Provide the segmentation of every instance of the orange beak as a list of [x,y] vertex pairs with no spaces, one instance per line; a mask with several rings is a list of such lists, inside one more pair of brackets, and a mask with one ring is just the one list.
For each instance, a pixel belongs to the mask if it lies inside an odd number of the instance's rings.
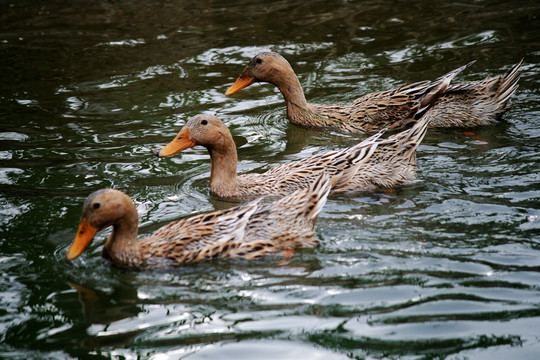
[[173,155],[181,151],[192,147],[197,144],[191,140],[189,136],[189,128],[186,127],[181,130],[174,140],[171,141],[168,145],[161,149],[157,156],[164,157]]
[[250,85],[254,82],[254,78],[248,76],[243,73],[235,82],[225,93],[225,95],[231,95]]
[[85,249],[94,237],[99,229],[93,227],[88,224],[86,218],[81,220],[79,225],[76,237],[69,249],[66,256],[67,260],[72,260],[78,257]]

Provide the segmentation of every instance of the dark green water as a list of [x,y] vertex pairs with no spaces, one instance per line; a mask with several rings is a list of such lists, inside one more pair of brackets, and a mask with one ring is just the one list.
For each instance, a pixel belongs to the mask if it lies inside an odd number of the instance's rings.
[[[534,359],[540,352],[540,8],[537,1],[406,2],[402,1],[237,1],[0,1],[0,357],[21,359],[74,358],[156,359],[398,359]],[[511,100],[512,108],[500,124],[475,130],[474,137],[459,130],[430,130],[418,152],[418,182],[391,192],[332,197],[318,219],[319,246],[298,252],[288,265],[280,266],[273,260],[250,263],[221,261],[165,271],[129,272],[104,264],[99,253],[108,232],[101,232],[81,258],[69,264],[63,257],[74,236],[83,201],[91,191],[110,186],[127,192],[137,203],[143,235],[175,219],[232,205],[210,197],[206,187],[211,165],[205,149],[195,148],[173,158],[157,159],[153,153],[170,141],[189,117],[202,112],[215,113],[231,128],[238,145],[241,171],[258,171],[320,151],[343,148],[358,140],[350,136],[305,131],[288,124],[281,95],[271,85],[254,85],[229,98],[223,95],[251,56],[266,48],[287,56],[299,76],[309,100],[322,103],[349,102],[364,93],[437,77],[476,58],[477,62],[457,80],[473,80],[500,74],[524,57],[524,71],[518,92]]]

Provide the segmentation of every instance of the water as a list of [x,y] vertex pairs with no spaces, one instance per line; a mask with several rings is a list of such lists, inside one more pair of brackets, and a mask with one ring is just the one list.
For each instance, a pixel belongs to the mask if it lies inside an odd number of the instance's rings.
[[[0,356],[5,358],[226,359],[288,359],[470,358],[479,359],[536,358],[540,350],[540,67],[540,5],[531,1],[398,2],[268,1],[233,2],[57,1],[38,1],[0,2],[0,190]],[[80,259],[70,263],[63,258],[74,236],[84,198],[101,187],[121,188],[135,200],[141,220],[140,234],[147,234],[172,220],[233,205],[210,197],[206,188],[211,163],[205,150],[197,147],[172,158],[157,159],[153,153],[170,141],[189,117],[202,112],[217,114],[231,129],[239,147],[240,171],[258,171],[320,151],[343,148],[358,141],[351,136],[307,131],[288,124],[281,95],[271,85],[254,85],[229,98],[223,95],[251,56],[266,48],[287,56],[299,76],[309,100],[322,103],[349,102],[364,93],[436,77],[474,59],[478,60],[458,80],[472,80],[502,73],[525,57],[523,79],[503,122],[466,134],[460,129],[430,131],[418,151],[418,181],[392,191],[331,197],[317,222],[318,247],[298,251],[289,264],[280,267],[274,259],[251,262],[217,261],[165,271],[124,271],[104,263],[99,255],[108,231],[101,232]]]

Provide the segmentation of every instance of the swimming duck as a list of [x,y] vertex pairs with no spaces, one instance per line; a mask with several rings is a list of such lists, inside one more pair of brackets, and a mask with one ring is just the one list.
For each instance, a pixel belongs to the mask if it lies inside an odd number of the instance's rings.
[[202,114],[191,118],[174,139],[158,153],[158,157],[166,157],[197,145],[202,145],[209,151],[211,159],[211,171],[209,183],[210,192],[217,197],[231,201],[240,201],[246,198],[264,195],[275,195],[280,196],[306,186],[322,173],[327,173],[331,176],[339,175],[339,179],[332,187],[332,192],[363,191],[372,191],[378,189],[389,188],[412,181],[415,177],[416,157],[416,149],[422,140],[427,129],[428,119],[424,118],[409,129],[377,142],[383,131],[347,149],[316,154],[301,160],[276,166],[263,174],[253,173],[237,175],[237,149],[230,131],[215,115]]
[[473,127],[495,123],[507,109],[505,103],[516,89],[520,74],[522,61],[517,64],[504,75],[479,81],[448,85],[452,79],[472,62],[451,72],[432,82],[423,81],[384,91],[367,94],[355,100],[349,105],[333,105],[311,104],[307,102],[300,82],[287,60],[277,53],[271,52],[261,52],[250,61],[234,84],[226,91],[225,95],[231,95],[255,82],[269,82],[278,87],[286,102],[288,119],[294,124],[305,127],[339,131],[346,133],[369,133],[385,127],[398,128],[406,126],[409,119],[422,113],[421,109],[427,109],[426,115],[431,118],[430,127]]
[[78,257],[88,245],[99,230],[112,226],[113,230],[103,248],[103,257],[115,265],[123,267],[159,267],[193,263],[215,258],[235,258],[251,260],[266,254],[286,255],[295,248],[313,246],[317,241],[314,234],[315,221],[326,201],[333,179],[329,180],[326,176],[322,175],[307,187],[273,202],[265,202],[263,197],[243,205],[225,210],[206,213],[173,222],[159,229],[148,237],[137,239],[138,227],[138,217],[135,205],[129,196],[120,191],[112,189],[102,189],[91,194],[85,201],[77,234],[67,253],[67,259],[72,260]]

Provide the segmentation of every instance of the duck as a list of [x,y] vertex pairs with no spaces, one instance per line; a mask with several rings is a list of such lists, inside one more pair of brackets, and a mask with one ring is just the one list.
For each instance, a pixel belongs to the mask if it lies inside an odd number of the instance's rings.
[[383,140],[379,140],[385,129],[349,148],[315,154],[301,160],[278,165],[263,173],[250,173],[238,175],[237,170],[238,157],[235,142],[229,129],[219,118],[210,114],[200,114],[191,118],[172,141],[157,153],[158,157],[167,157],[197,145],[203,146],[208,150],[211,160],[211,170],[209,182],[210,193],[219,198],[230,201],[239,201],[260,196],[282,196],[304,187],[323,173],[333,176],[340,176],[332,188],[332,193],[338,193],[356,191],[371,191],[390,188],[413,181],[416,177],[416,150],[426,133],[429,122],[429,118],[423,118],[410,128]]
[[291,123],[302,127],[336,131],[344,133],[362,134],[375,132],[382,128],[403,128],[408,126],[409,119],[417,120],[423,115],[422,110],[431,118],[430,127],[459,127],[472,128],[496,123],[508,109],[506,102],[517,88],[523,60],[516,64],[504,75],[477,81],[449,84],[454,77],[475,61],[452,71],[434,81],[424,81],[406,85],[393,89],[366,94],[347,105],[312,104],[307,102],[300,81],[289,63],[284,57],[274,52],[265,51],[254,56],[234,83],[224,94],[231,95],[256,82],[268,82],[278,87],[286,102],[287,116]]
[[132,199],[121,191],[114,189],[101,189],[90,194],[83,205],[82,214],[75,239],[67,251],[66,257],[70,262],[80,256],[99,230],[112,226],[113,230],[103,246],[102,257],[116,266],[128,268],[167,267],[185,264],[190,264],[217,258],[252,260],[271,254],[289,256],[296,248],[314,246],[317,242],[314,232],[315,222],[327,199],[334,178],[322,175],[307,187],[294,192],[275,201],[267,201],[262,197],[245,204],[227,209],[202,214],[172,222],[160,228],[148,237],[137,239],[138,229],[138,216],[136,207]]

